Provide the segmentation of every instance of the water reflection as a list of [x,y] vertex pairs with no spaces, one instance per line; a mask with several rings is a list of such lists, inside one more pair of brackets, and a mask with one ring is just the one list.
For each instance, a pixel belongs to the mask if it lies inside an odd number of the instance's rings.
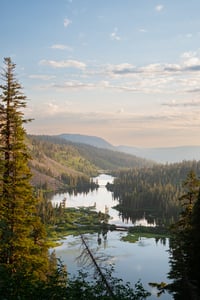
[[105,249],[107,246],[107,235],[108,231],[106,230],[104,230],[100,233],[98,233],[97,242],[98,242],[98,246],[101,246],[102,244],[102,240],[103,242],[103,248]]
[[[153,294],[148,300],[157,299],[155,288],[149,287],[148,282],[167,282],[167,273],[169,272],[168,257],[169,242],[168,239],[149,239],[141,238],[138,242],[134,244],[122,241],[121,238],[126,235],[126,232],[106,231],[103,231],[92,234],[87,234],[86,237],[91,249],[96,255],[99,264],[103,267],[109,268],[111,264],[114,265],[114,277],[122,278],[125,282],[130,281],[133,285],[141,278],[143,286]],[[52,201],[55,205],[66,198],[66,207],[94,206],[97,211],[105,212],[106,209],[111,217],[110,224],[111,224],[131,226],[135,225],[155,225],[155,219],[148,216],[142,211],[131,216],[125,213],[124,214],[112,208],[118,204],[118,200],[114,200],[112,193],[105,188],[108,181],[112,182],[114,178],[108,175],[102,175],[97,178],[99,186],[98,190],[91,191],[87,194],[82,193],[77,195],[67,193],[57,194],[53,196]],[[61,258],[66,265],[68,272],[72,275],[76,275],[80,268],[88,269],[87,265],[81,261],[81,242],[80,237],[74,236],[70,236],[62,240],[62,245],[56,248],[56,255]],[[159,299],[164,300],[168,300],[172,299],[170,295],[165,294]],[[93,272],[91,268],[91,274]]]
[[80,206],[88,207],[92,207],[96,209],[96,211],[100,211],[104,213],[108,213],[111,217],[109,221],[110,224],[121,225],[126,224],[126,226],[132,226],[134,223],[135,225],[154,226],[155,224],[155,219],[149,215],[145,215],[145,211],[137,211],[132,213],[125,211],[119,211],[115,208],[119,203],[118,199],[114,199],[112,192],[106,189],[107,182],[112,183],[115,177],[105,174],[101,174],[101,175],[93,179],[94,182],[98,182],[99,188],[94,190],[91,190],[87,193],[59,193],[53,195],[52,194],[50,198],[54,206],[58,205],[59,207],[60,202],[66,199],[65,204],[66,207],[82,207]]
[[[149,300],[157,299],[156,294],[156,289],[149,286],[148,282],[168,282],[167,275],[169,270],[168,259],[169,240],[168,239],[156,241],[154,238],[146,239],[148,238],[141,238],[138,242],[134,244],[122,241],[121,238],[127,234],[123,232],[112,232],[108,231],[106,235],[106,240],[101,233],[88,234],[84,235],[91,250],[94,254],[99,264],[102,268],[110,268],[110,266],[114,266],[113,276],[121,278],[126,282],[130,282],[132,286],[141,278],[142,283],[147,290],[153,293]],[[63,244],[55,249],[57,256],[62,258],[67,267],[68,272],[72,275],[76,275],[79,269],[86,270],[92,277],[94,273],[94,269],[89,261],[82,259],[81,255],[82,249],[80,237],[69,236],[67,239],[63,240]],[[163,294],[160,299],[163,300],[169,300],[173,298],[168,294]],[[101,242],[99,242],[98,238],[101,238]]]
[[96,209],[96,211],[100,211],[104,213],[108,213],[111,217],[110,224],[121,225],[126,224],[126,226],[140,225],[147,226],[153,226],[158,225],[160,226],[169,224],[174,223],[177,218],[179,211],[176,207],[168,207],[168,209],[164,211],[158,210],[158,206],[152,207],[152,211],[146,210],[136,201],[137,203],[134,202],[134,199],[131,199],[131,206],[118,205],[123,202],[112,192],[107,190],[106,185],[113,182],[114,177],[106,174],[101,174],[100,176],[93,178],[93,181],[99,185],[98,189],[89,190],[88,192],[76,193],[77,192],[72,193],[70,192],[53,194],[50,198],[54,206],[59,205],[64,198],[66,207],[92,207]]

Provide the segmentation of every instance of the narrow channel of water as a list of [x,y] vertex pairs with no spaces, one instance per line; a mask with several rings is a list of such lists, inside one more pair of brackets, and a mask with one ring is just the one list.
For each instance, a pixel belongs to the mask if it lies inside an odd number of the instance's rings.
[[[115,232],[109,232],[104,236],[97,233],[93,234],[87,234],[86,237],[90,247],[96,255],[101,258],[98,263],[104,266],[113,265],[114,267],[114,271],[113,275],[124,280],[125,282],[129,281],[132,286],[140,279],[145,288],[152,293],[152,296],[147,299],[157,299],[155,289],[153,289],[147,284],[150,282],[168,282],[167,275],[169,271],[169,266],[168,262],[169,258],[168,252],[169,246],[167,238],[164,244],[162,240],[157,242],[153,239],[142,238],[135,244],[122,241],[121,237],[127,233],[113,231]],[[111,208],[116,205],[117,201],[112,199],[112,193],[108,191],[105,186],[107,182],[112,182],[114,177],[103,174],[93,180],[97,180],[100,186],[98,190],[86,194],[70,195],[66,193],[62,194],[57,194],[52,198],[52,202],[55,204],[66,198],[66,203],[67,207],[91,206],[96,205],[96,210],[104,212],[106,207],[107,207],[112,218],[109,223],[120,225],[124,224],[120,214],[114,209]],[[79,257],[82,250],[80,237],[70,236],[62,240],[62,245],[55,248],[57,257],[60,257],[67,267],[67,271],[72,275],[77,274],[78,270],[83,269],[92,272],[82,261],[77,259]],[[173,298],[169,294],[165,294],[160,297],[161,300],[169,300]],[[137,225],[140,224],[145,225],[146,221],[144,217],[142,220],[137,220]],[[125,224],[131,226],[133,225],[130,221]]]
[[123,225],[129,226],[138,225],[145,225],[143,226],[155,225],[154,223],[148,224],[145,217],[138,219],[133,225],[132,221],[124,221],[120,213],[116,210],[112,208],[118,204],[118,201],[113,199],[111,192],[107,191],[106,186],[107,182],[112,183],[114,179],[114,177],[105,174],[101,174],[101,175],[93,179],[94,181],[98,181],[99,186],[98,190],[91,191],[88,193],[71,194],[67,193],[55,194],[51,199],[54,205],[59,204],[65,197],[66,201],[66,207],[79,207],[83,206],[86,207],[95,205],[97,211],[105,212],[105,209],[108,208],[108,212],[111,217],[109,221],[110,224]]

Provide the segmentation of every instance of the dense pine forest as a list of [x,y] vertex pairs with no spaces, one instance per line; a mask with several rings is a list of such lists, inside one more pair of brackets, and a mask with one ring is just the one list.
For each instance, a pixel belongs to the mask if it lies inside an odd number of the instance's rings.
[[108,188],[113,192],[114,198],[119,199],[118,209],[123,212],[124,218],[131,218],[132,214],[146,211],[146,216],[151,222],[154,217],[157,224],[171,223],[177,219],[179,215],[181,205],[179,199],[183,191],[183,183],[186,178],[188,173],[192,170],[197,174],[200,174],[200,162],[194,161],[184,161],[181,163],[168,164],[164,165],[158,164],[151,167],[128,169],[130,170],[122,170],[114,173],[116,178],[113,185],[108,184]]
[[167,285],[163,283],[159,284],[151,284],[159,289],[161,294],[166,290],[170,291],[176,300],[189,299],[193,300],[200,299],[200,268],[199,270],[200,258],[199,252],[200,246],[200,236],[199,232],[200,228],[199,216],[200,212],[200,162],[193,161],[189,162],[186,162],[169,165],[159,165],[149,168],[126,170],[116,173],[116,178],[113,184],[108,184],[108,188],[113,191],[115,197],[119,198],[119,210],[123,212],[127,218],[131,216],[130,211],[134,212],[141,211],[151,212],[158,225],[170,228],[171,235],[170,242],[170,262],[171,270],[168,277],[173,280],[171,284]]
[[[118,209],[128,214],[142,209],[150,213],[159,225],[170,229],[170,263],[171,269],[169,276],[172,280],[170,284],[160,283],[151,283],[152,286],[156,286],[160,294],[168,290],[173,296],[175,300],[184,299],[200,299],[200,254],[200,224],[199,220],[200,208],[200,162],[193,161],[167,165],[157,165],[135,157],[112,151],[100,149],[86,145],[71,144],[60,139],[53,140],[49,137],[27,136],[23,125],[31,120],[26,119],[23,112],[26,105],[26,97],[23,93],[22,88],[15,76],[15,65],[10,58],[5,58],[0,87],[1,91],[0,96],[0,299],[4,300],[29,299],[53,300],[62,299],[111,299],[120,300],[125,299],[140,300],[145,299],[150,295],[139,282],[135,284],[135,289],[130,288],[129,284],[124,285],[120,280],[112,277],[112,273],[107,269],[104,275],[98,267],[99,274],[92,282],[87,280],[86,275],[80,273],[78,277],[70,279],[65,266],[56,258],[55,253],[49,251],[51,244],[47,237],[52,229],[58,228],[58,225],[74,224],[72,217],[76,215],[81,219],[81,211],[67,210],[64,205],[55,208],[43,195],[44,190],[56,190],[61,188],[74,189],[87,187],[87,189],[98,187],[89,179],[102,169],[112,171],[116,177],[113,185],[106,185],[120,201]],[[105,214],[90,213],[89,217],[83,219],[90,225],[95,219],[94,226],[99,225],[110,217]],[[86,249],[91,257],[94,264],[96,263],[86,244]],[[168,214],[172,217],[168,223]],[[155,212],[157,207],[157,216]]]

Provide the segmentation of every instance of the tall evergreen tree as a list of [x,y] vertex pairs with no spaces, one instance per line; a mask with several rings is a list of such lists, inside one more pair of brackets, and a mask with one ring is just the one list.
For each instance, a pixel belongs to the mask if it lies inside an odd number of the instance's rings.
[[198,198],[194,205],[191,218],[191,234],[189,242],[188,240],[188,244],[190,243],[191,248],[190,246],[189,266],[189,276],[192,283],[193,288],[200,299],[200,267],[199,269],[200,263],[200,217],[199,219],[200,213],[200,192],[199,190]]
[[[33,191],[30,182],[31,173],[28,164],[30,158],[25,141],[25,131],[23,124],[28,121],[24,119],[23,109],[26,105],[26,98],[22,92],[21,86],[16,79],[14,74],[15,66],[9,57],[4,59],[5,68],[1,77],[5,84],[0,85],[1,92],[0,97],[0,299],[18,300],[37,299],[47,300],[52,299],[87,299],[112,299],[105,294],[105,288],[99,282],[93,283],[86,282],[85,278],[69,281],[66,280],[66,274],[65,269],[62,264],[57,266],[57,260],[53,252],[49,260],[47,253],[48,248],[45,239],[45,230],[36,212],[37,204],[37,200],[33,195]],[[120,285],[120,282],[111,278],[113,283],[113,290],[116,291],[116,299],[144,299],[149,295],[138,282],[136,286],[136,292],[132,291],[128,284],[126,286]]]
[[1,91],[0,98],[0,194],[0,270],[1,274],[0,285],[0,291],[4,290],[5,284],[8,288],[8,283],[13,284],[17,281],[17,285],[20,289],[20,284],[25,283],[28,279],[32,280],[45,279],[46,274],[48,267],[48,261],[47,248],[45,240],[45,230],[39,218],[36,214],[36,208],[37,200],[33,195],[33,191],[30,182],[31,173],[28,165],[29,155],[27,147],[25,143],[25,131],[23,124],[29,120],[24,120],[24,115],[23,110],[26,106],[26,97],[22,92],[22,88],[15,76],[15,67],[10,58],[5,58],[4,63],[5,67],[1,76],[3,82],[0,86]]
[[175,281],[170,286],[172,292],[174,293],[174,299],[183,299],[192,300],[199,299],[200,295],[198,290],[200,273],[199,270],[200,257],[199,254],[200,246],[199,231],[200,196],[199,189],[200,191],[200,181],[194,171],[190,171],[183,185],[185,192],[180,199],[182,203],[183,210],[177,223],[175,223],[172,229],[173,236],[171,240],[171,261],[170,259],[171,266],[171,270],[168,276]]

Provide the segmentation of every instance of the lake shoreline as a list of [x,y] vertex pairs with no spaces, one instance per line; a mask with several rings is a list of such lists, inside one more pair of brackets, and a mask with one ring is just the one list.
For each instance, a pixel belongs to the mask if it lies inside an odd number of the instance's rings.
[[[72,276],[76,275],[80,267],[84,270],[87,267],[78,260],[81,249],[81,240],[79,235],[80,229],[87,240],[91,250],[99,257],[103,258],[102,265],[106,268],[112,265],[114,266],[114,276],[121,279],[125,282],[134,282],[140,279],[144,285],[153,294],[148,300],[153,300],[157,299],[155,290],[149,287],[148,282],[168,282],[167,275],[169,271],[169,243],[168,232],[164,232],[164,228],[159,230],[163,232],[155,232],[157,229],[154,223],[150,224],[143,213],[137,221],[128,218],[123,219],[123,215],[113,207],[119,202],[112,197],[112,193],[106,189],[107,182],[113,180],[113,176],[101,175],[93,180],[98,180],[100,188],[86,194],[69,195],[65,193],[57,195],[52,199],[54,205],[58,205],[65,197],[67,209],[69,210],[83,209],[83,216],[79,215],[79,220],[72,220],[67,229],[63,223],[57,233],[61,236],[57,239],[59,246],[54,248],[57,257],[59,257],[67,267],[68,273]],[[104,224],[102,219],[97,225],[99,211],[103,217],[105,211],[110,216]],[[85,214],[86,210],[92,210],[96,212],[93,215],[93,220]],[[161,296],[160,300],[167,300],[172,299],[169,294]],[[114,228],[119,230],[109,230]],[[77,210],[76,213],[81,213]]]

